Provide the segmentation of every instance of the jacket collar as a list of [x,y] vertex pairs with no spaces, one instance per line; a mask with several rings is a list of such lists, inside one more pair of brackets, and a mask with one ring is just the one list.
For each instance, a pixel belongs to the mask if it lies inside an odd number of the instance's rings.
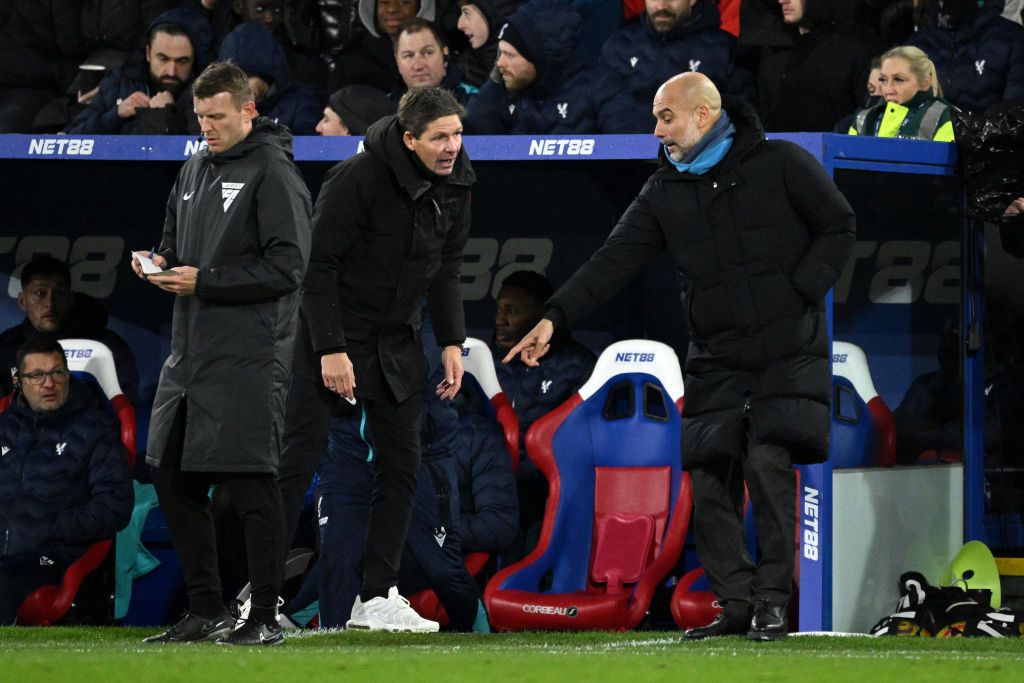
[[[396,114],[373,123],[367,133],[364,145],[367,152],[381,158],[391,170],[400,186],[405,190],[414,201],[419,199],[435,185],[415,166],[418,162],[408,151],[403,142],[403,133]],[[453,171],[447,178],[439,179],[439,184],[448,184],[469,187],[475,180],[475,173],[463,146],[458,154]]]

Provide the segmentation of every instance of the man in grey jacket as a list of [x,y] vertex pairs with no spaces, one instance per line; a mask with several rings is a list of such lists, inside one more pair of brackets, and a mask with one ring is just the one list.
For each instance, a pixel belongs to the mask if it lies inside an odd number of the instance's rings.
[[[255,105],[246,74],[230,62],[209,66],[193,85],[195,109],[208,148],[185,162],[170,195],[160,248],[151,260],[162,272],[146,273],[144,252],[135,252],[132,265],[137,274],[175,296],[170,356],[163,367],[153,407],[147,458],[188,588],[189,611],[181,621],[148,642],[184,642],[216,639],[227,644],[277,644],[283,640],[276,618],[283,525],[281,498],[276,483],[301,284],[309,261],[311,197],[292,159],[290,132],[265,118],[255,118]],[[227,487],[243,524],[252,588],[252,607],[247,620],[236,628],[223,604],[208,489],[212,485]]]

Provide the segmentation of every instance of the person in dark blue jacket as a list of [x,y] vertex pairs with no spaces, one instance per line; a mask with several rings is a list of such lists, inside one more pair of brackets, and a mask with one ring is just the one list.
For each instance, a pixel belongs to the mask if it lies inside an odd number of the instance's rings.
[[653,130],[654,120],[650,110],[650,103],[661,84],[674,75],[687,71],[699,71],[705,74],[723,91],[730,92],[730,65],[735,39],[720,27],[721,18],[714,0],[646,0],[644,12],[638,22],[623,27],[604,44],[595,87],[595,99],[601,133],[648,133]]
[[925,6],[925,21],[906,42],[923,50],[935,64],[944,96],[961,110],[982,111],[995,103],[1024,98],[1024,27],[1001,16],[1004,6],[1004,0],[946,0],[942,3],[932,0]]
[[[459,415],[452,404],[437,397],[433,388],[442,375],[440,370],[423,393],[424,406],[421,425],[422,455],[410,525],[403,550],[399,580],[399,593],[409,595],[428,588],[434,590],[449,616],[454,630],[470,631],[478,616],[479,590],[464,566],[460,534],[459,489],[455,458]],[[374,440],[361,405],[344,415],[333,419],[326,452],[320,467],[318,516],[321,539],[320,572],[320,625],[325,628],[345,626],[361,585],[364,543],[367,531],[373,487]]]
[[519,520],[519,510],[515,477],[502,431],[494,419],[489,416],[469,414],[460,417],[454,450],[456,459],[459,497],[459,533],[463,553],[478,552],[501,553],[511,545],[515,538]]
[[263,23],[247,22],[239,25],[227,35],[220,49],[219,60],[231,60],[245,71],[253,88],[259,114],[289,128],[294,135],[314,135],[326,99],[314,85],[292,80],[285,51],[274,35]]
[[145,36],[144,61],[139,54],[130,59],[122,69],[114,70],[101,81],[98,92],[83,111],[68,125],[64,132],[74,134],[185,134],[193,117],[190,84],[208,61],[211,37],[210,26],[203,16],[189,9],[176,9],[160,14],[148,28]]
[[591,96],[592,74],[575,54],[580,38],[580,14],[567,0],[532,0],[508,17],[499,34],[497,66],[501,81],[487,81],[470,105],[465,123],[466,134],[581,134],[597,132],[596,116]]
[[62,346],[50,336],[35,336],[17,352],[18,392],[9,409],[0,416],[0,625],[13,624],[21,601],[40,585],[58,582],[66,568],[94,542],[113,536],[129,522],[134,500],[131,478],[115,426],[104,410],[97,406],[85,384],[70,375]]

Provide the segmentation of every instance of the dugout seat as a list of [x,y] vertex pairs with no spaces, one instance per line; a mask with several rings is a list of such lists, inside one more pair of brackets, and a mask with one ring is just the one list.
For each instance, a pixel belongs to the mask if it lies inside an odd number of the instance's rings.
[[848,342],[834,341],[832,360],[833,378],[832,451],[831,455],[833,468],[878,467],[892,467],[896,461],[896,438],[895,425],[892,412],[875,390],[865,354],[861,348]]
[[[134,408],[122,392],[118,382],[112,353],[106,345],[98,341],[82,339],[61,339],[60,343],[64,349],[69,368],[74,375],[95,383],[110,402],[110,407],[120,426],[120,435],[129,469],[133,469],[136,453],[136,424]],[[79,595],[84,582],[100,568],[111,564],[113,539],[106,539],[95,543],[77,560],[69,566],[58,585],[45,585],[38,588],[23,601],[18,611],[17,624],[45,626],[55,624],[66,618],[80,603]],[[112,585],[104,587],[99,597],[105,617],[99,617],[99,621],[112,621],[112,605],[113,589]],[[94,620],[83,615],[83,620]]]
[[519,423],[518,418],[510,402],[501,387],[494,368],[491,350],[484,341],[474,338],[467,338],[463,346],[463,367],[466,375],[463,380],[463,391],[472,391],[482,398],[488,407],[488,412],[499,424],[502,429],[514,472],[518,467],[520,458],[519,447]]
[[677,357],[668,346],[652,341],[630,340],[612,344],[601,355],[589,380],[560,406],[534,423],[525,437],[530,457],[549,482],[549,496],[538,544],[528,556],[498,572],[486,586],[484,598],[492,626],[500,630],[627,630],[638,625],[646,613],[656,585],[671,571],[678,559],[691,515],[692,499],[689,476],[682,471],[680,454],[683,384]]

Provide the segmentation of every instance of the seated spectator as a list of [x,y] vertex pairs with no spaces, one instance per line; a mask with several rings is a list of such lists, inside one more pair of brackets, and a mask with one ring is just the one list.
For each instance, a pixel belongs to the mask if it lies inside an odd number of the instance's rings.
[[654,126],[650,103],[660,85],[674,75],[687,71],[699,71],[705,74],[724,92],[732,92],[729,82],[731,60],[735,39],[720,28],[720,18],[717,6],[713,0],[646,0],[644,12],[638,22],[621,28],[604,44],[594,95],[601,133],[650,133]]
[[133,402],[138,401],[138,371],[134,356],[128,344],[116,333],[106,328],[105,310],[91,297],[71,291],[71,274],[66,263],[50,256],[36,256],[24,266],[21,275],[21,291],[18,296],[19,307],[26,312],[26,318],[20,323],[0,333],[0,368],[10,368],[10,372],[0,372],[0,389],[6,395],[13,390],[16,371],[15,357],[18,349],[27,341],[42,333],[56,337],[92,339],[106,344],[113,354],[119,384],[126,397]]
[[563,403],[588,379],[596,362],[596,356],[588,349],[573,340],[569,330],[561,326],[551,340],[551,348],[537,368],[531,368],[517,358],[506,364],[501,361],[507,353],[544,315],[545,303],[554,291],[550,282],[541,274],[526,270],[513,273],[505,279],[496,299],[495,329],[492,347],[495,368],[501,387],[515,410],[520,426],[520,463],[516,474],[520,511],[520,526],[517,538],[506,559],[511,560],[519,559],[531,548],[543,516],[547,497],[547,481],[530,459],[525,447],[525,433],[535,421]]
[[317,133],[324,136],[364,136],[369,126],[381,118],[395,113],[396,106],[385,93],[376,88],[364,85],[352,85],[340,89],[331,95],[322,117],[316,128]]
[[[471,631],[478,614],[479,590],[464,566],[460,538],[458,483],[454,456],[458,415],[451,403],[436,398],[434,387],[437,381],[429,381],[425,390],[421,432],[422,458],[418,474],[412,518],[401,562],[398,587],[401,594],[409,595],[428,588],[435,592],[450,618],[452,628],[461,631]],[[320,468],[318,517],[321,540],[320,571],[320,625],[325,628],[345,626],[360,589],[363,553],[374,481],[374,461],[373,440],[361,409],[355,408],[346,416],[333,419],[326,452]]]
[[14,624],[21,602],[40,585],[58,583],[67,567],[87,550],[91,543],[111,537],[129,522],[133,506],[133,486],[117,429],[81,381],[70,376],[63,348],[52,337],[39,335],[26,342],[17,352],[16,360],[18,393],[8,410],[0,415],[0,528],[5,529],[5,541],[0,547],[0,625]]
[[470,45],[459,56],[458,65],[465,83],[478,89],[487,81],[496,63],[498,47],[498,34],[506,16],[522,5],[522,0],[458,0],[460,11],[457,27],[465,35]]
[[858,112],[848,132],[852,135],[865,135],[881,137],[930,140],[949,142],[954,140],[954,133],[950,114],[951,106],[943,97],[934,64],[920,49],[909,46],[902,46],[891,49],[882,56],[880,81],[883,101]]
[[51,100],[62,96],[76,74],[77,67],[86,54],[79,14],[58,3],[35,0],[18,0],[1,4],[0,17],[6,12],[6,20],[0,23],[0,133],[34,133],[36,114]]
[[192,5],[201,5],[212,29],[214,53],[218,52],[227,36],[241,23],[254,22],[263,24],[274,36],[283,50],[292,77],[303,82],[321,85],[326,77],[326,68],[319,56],[319,36],[308,0],[192,0]]
[[1024,98],[1024,27],[1001,16],[1004,3],[1000,0],[941,0],[928,0],[924,6],[924,21],[905,43],[922,49],[934,63],[941,80],[941,88],[948,100],[963,111],[981,111],[998,102]]
[[596,116],[591,99],[591,74],[573,57],[579,40],[580,15],[567,0],[532,0],[509,16],[499,34],[497,67],[502,80],[486,82],[471,103],[465,122],[466,134],[569,134],[596,132]]
[[210,45],[210,28],[204,16],[190,10],[178,9],[161,14],[150,26],[146,34],[144,61],[138,56],[129,60],[122,69],[112,71],[101,81],[98,92],[91,100],[88,107],[70,123],[64,132],[74,134],[185,134],[194,119],[190,89],[192,81],[205,65],[204,60]]
[[415,16],[432,21],[435,15],[435,0],[358,0],[359,23],[365,31],[356,34],[334,62],[334,69],[328,76],[329,90],[352,84],[370,85],[386,92],[401,88],[401,79],[395,59],[394,43],[403,22]]
[[773,10],[790,30],[790,44],[785,46],[767,46],[762,49],[758,78],[761,116],[766,132],[831,132],[839,121],[861,106],[871,58],[884,50],[871,33],[846,19],[849,0],[747,0],[754,3],[773,4]]
[[862,107],[840,120],[837,124],[833,132],[846,134],[854,124],[857,113],[863,109],[868,109],[884,101],[881,91],[881,58],[877,57],[871,60],[870,69],[866,84],[866,94]]
[[[286,126],[296,135],[315,135],[323,101],[321,94],[313,85],[292,80],[284,50],[263,23],[247,22],[238,25],[225,39],[218,55],[221,61],[231,60],[247,73],[254,95],[258,114]],[[194,132],[199,132],[197,123]]]
[[395,42],[395,56],[403,86],[391,92],[391,99],[397,104],[403,94],[409,89],[421,87],[442,87],[450,91],[459,103],[465,105],[476,92],[476,88],[464,87],[459,69],[451,63],[448,47],[439,28],[435,23],[414,16],[403,23]]

